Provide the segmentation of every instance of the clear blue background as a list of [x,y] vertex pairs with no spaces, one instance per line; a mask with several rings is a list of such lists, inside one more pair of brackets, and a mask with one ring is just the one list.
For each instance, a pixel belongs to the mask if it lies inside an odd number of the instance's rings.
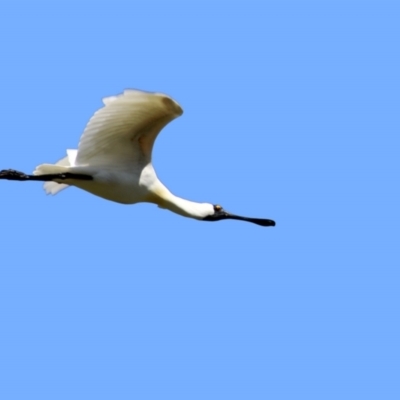
[[31,172],[38,163],[58,161],[68,148],[75,148],[87,120],[101,105],[101,98],[131,88],[165,92],[179,101],[186,113],[161,132],[154,150],[154,163],[161,180],[176,194],[194,200],[222,204],[228,211],[277,220],[277,228],[264,228],[236,221],[205,223],[180,217],[149,204],[130,206],[117,205],[71,187],[55,197],[46,197],[40,184],[1,181],[0,274],[0,399],[386,399],[400,399],[399,247],[400,3],[396,1],[143,1],[2,1],[0,7],[1,167]]

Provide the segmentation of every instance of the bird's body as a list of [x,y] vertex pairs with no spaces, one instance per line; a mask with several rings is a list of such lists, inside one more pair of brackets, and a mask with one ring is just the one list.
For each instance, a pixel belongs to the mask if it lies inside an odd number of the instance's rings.
[[38,165],[33,175],[38,175],[67,172],[92,176],[92,180],[67,179],[48,182],[44,185],[46,192],[54,194],[71,184],[91,193],[109,200],[125,204],[131,204],[139,202],[148,201],[153,198],[152,191],[160,190],[161,184],[156,175],[151,162],[151,152],[156,137],[161,129],[171,120],[182,114],[182,110],[178,104],[165,95],[129,90],[121,95],[103,99],[104,107],[97,111],[90,120],[82,136],[77,150],[67,150],[67,157],[61,160],[55,165],[48,164]]
[[133,204],[141,202],[156,202],[156,197],[154,192],[158,192],[158,186],[159,182],[151,163],[140,168],[132,168],[129,172],[125,169],[113,169],[106,166],[99,165],[95,167],[89,166],[78,166],[67,169],[74,173],[92,176],[93,180],[66,179],[64,180],[55,180],[55,182],[64,182],[73,185],[105,199],[123,204]]
[[142,202],[150,202],[184,216],[202,220],[237,219],[245,220],[265,226],[276,225],[272,220],[239,217],[225,212],[220,206],[215,206],[209,203],[198,203],[183,199],[174,195],[161,183],[156,174],[151,161],[152,151],[155,139],[163,127],[184,112],[179,104],[167,95],[136,90],[126,90],[121,95],[103,98],[104,106],[95,113],[86,126],[77,150],[67,150],[67,156],[55,164],[40,164],[30,176],[11,170],[0,171],[0,179],[23,180],[45,180],[44,187],[47,193],[54,194],[69,186],[75,186],[105,199],[124,204],[132,204]]

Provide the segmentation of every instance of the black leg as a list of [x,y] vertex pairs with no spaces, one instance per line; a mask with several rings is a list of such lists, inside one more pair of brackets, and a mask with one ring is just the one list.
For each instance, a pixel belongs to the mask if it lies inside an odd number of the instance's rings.
[[28,175],[18,171],[10,169],[0,171],[0,179],[14,180],[19,181],[52,181],[55,179],[63,180],[68,179],[89,180],[93,180],[92,176],[88,175],[69,173],[54,174],[38,175]]
[[0,179],[16,180],[20,180],[20,181],[29,179],[28,175],[25,174],[15,170],[9,169],[7,170],[1,170],[0,173]]

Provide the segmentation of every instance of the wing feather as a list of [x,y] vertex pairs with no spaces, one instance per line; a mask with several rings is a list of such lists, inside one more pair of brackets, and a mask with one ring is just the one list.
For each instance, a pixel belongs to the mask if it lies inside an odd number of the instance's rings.
[[122,165],[131,164],[143,159],[147,162],[151,161],[151,154],[155,139],[163,127],[171,121],[182,114],[182,110],[178,103],[164,94],[145,92],[137,90],[126,90],[120,95],[103,98],[104,107],[98,110],[89,121],[80,140],[75,165]]

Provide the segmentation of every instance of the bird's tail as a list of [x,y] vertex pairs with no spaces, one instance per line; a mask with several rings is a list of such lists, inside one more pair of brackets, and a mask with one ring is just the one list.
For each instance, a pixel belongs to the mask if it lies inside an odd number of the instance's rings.
[[[42,164],[36,167],[32,175],[60,174],[63,173],[68,172],[70,164],[67,156],[59,161],[55,164]],[[44,188],[47,194],[55,195],[60,191],[68,187],[70,185],[57,183],[57,182],[50,181],[44,183]]]
[[[36,167],[33,173],[35,175],[58,174],[64,173],[69,171],[69,167],[74,166],[77,154],[77,150],[73,149],[67,149],[67,156],[60,160],[55,164],[42,164]],[[57,183],[58,182],[49,181],[44,184],[44,188],[47,194],[55,195],[60,191],[68,187],[70,185]]]

